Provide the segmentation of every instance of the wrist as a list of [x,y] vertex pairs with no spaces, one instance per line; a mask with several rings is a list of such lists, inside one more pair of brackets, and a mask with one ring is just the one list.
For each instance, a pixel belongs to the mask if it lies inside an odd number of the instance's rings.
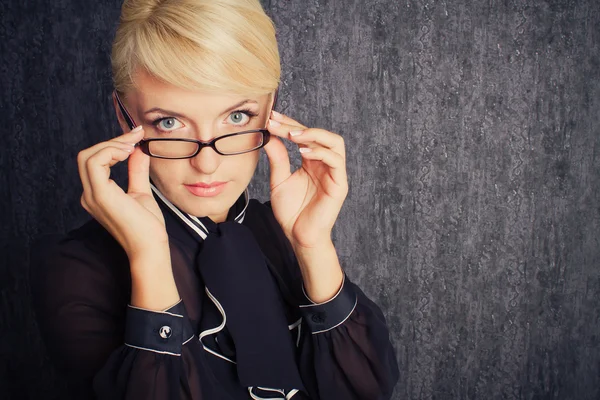
[[174,278],[171,264],[170,253],[159,247],[155,250],[146,252],[130,259],[131,285],[131,305],[150,310],[162,311],[179,300],[179,295]]
[[293,235],[286,235],[295,252],[312,253],[316,253],[322,249],[330,249],[334,247],[332,240],[331,230],[328,232],[322,233],[318,236],[314,235],[306,235],[311,239],[307,240],[296,240]]
[[329,300],[334,297],[341,287],[344,278],[344,274],[342,269],[333,243],[330,240],[321,242],[318,247],[312,247],[308,248],[299,246],[294,246],[294,251],[299,264],[303,279],[305,291],[310,300],[316,303],[321,303]]
[[167,260],[170,266],[170,249],[168,243],[159,243],[151,246],[137,247],[133,249],[126,251],[131,267],[138,266],[146,269],[151,267],[149,266],[160,267]]

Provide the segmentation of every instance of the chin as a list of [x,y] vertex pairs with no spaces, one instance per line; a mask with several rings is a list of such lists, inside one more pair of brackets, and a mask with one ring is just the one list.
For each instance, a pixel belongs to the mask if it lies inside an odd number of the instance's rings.
[[188,192],[184,186],[182,196],[178,198],[178,207],[187,213],[194,216],[199,217],[212,216],[225,214],[226,215],[231,207],[239,197],[242,192],[238,194],[227,191],[213,197],[204,197],[196,196]]

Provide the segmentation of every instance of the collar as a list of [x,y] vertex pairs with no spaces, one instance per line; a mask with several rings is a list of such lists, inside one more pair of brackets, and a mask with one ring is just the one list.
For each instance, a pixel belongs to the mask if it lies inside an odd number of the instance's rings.
[[[203,217],[199,218],[184,212],[172,203],[157,189],[155,185],[151,182],[151,188],[156,197],[174,214],[190,229],[204,240],[208,236],[209,232],[214,231],[216,227],[216,223],[212,221],[209,217]],[[249,202],[249,193],[247,187],[242,194],[230,209],[226,221],[233,221],[241,224],[243,222]]]

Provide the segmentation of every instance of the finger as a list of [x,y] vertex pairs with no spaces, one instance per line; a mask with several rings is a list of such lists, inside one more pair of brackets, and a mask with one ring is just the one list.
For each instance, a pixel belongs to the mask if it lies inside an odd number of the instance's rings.
[[273,134],[277,136],[282,138],[289,139],[289,131],[295,131],[307,129],[305,126],[297,124],[287,124],[283,123],[270,119],[268,123],[267,129]]
[[149,173],[150,157],[142,152],[142,151],[138,146],[129,158],[128,166],[129,180],[128,193],[142,193],[151,195],[151,189],[149,177]]
[[324,147],[317,147],[313,148],[307,147],[302,147],[299,149],[303,159],[317,161],[321,161],[330,168],[330,175],[336,184],[342,187],[347,187],[347,176],[345,166],[345,160],[337,153]]
[[110,145],[114,145],[115,143],[119,143],[127,145],[134,145],[142,139],[144,135],[143,126],[138,126],[133,130],[122,135],[109,140],[104,142],[101,142],[91,147],[86,149],[81,152],[82,158],[86,159],[88,158],[102,149]]
[[114,166],[117,163],[123,161],[129,157],[131,153],[128,151],[116,146],[110,146],[104,148],[93,155],[86,161],[86,168],[90,186],[91,194],[95,197],[102,193],[103,186],[107,185],[110,174],[110,167]]
[[281,140],[276,137],[272,137],[264,148],[269,160],[270,170],[270,186],[272,191],[283,182],[291,176],[291,169],[289,157],[287,149]]
[[299,126],[303,126],[303,125],[291,118],[281,113],[272,110],[271,115],[271,119],[272,119],[283,124]]
[[143,138],[144,134],[143,126],[139,125],[132,130],[110,140],[110,142],[120,142],[132,144],[132,145],[137,143]]
[[290,140],[298,144],[303,144],[312,147],[311,144],[316,144],[334,151],[345,159],[345,147],[343,138],[339,135],[323,129],[313,128],[302,130],[290,131]]
[[[88,162],[91,157],[107,147],[114,147],[122,150],[128,153],[132,152],[134,148],[132,145],[118,142],[103,142],[80,152],[77,157],[78,169],[84,192],[91,193],[92,188],[90,184],[88,166]],[[109,167],[112,167],[118,161],[113,161],[115,162],[109,163]]]

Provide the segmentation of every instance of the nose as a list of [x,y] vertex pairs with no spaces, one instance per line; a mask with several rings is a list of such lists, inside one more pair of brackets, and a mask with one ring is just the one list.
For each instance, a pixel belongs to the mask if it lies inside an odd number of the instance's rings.
[[191,166],[203,174],[210,175],[215,172],[221,163],[223,156],[217,153],[210,147],[205,147],[194,157],[190,158],[190,162]]
[[211,175],[217,170],[219,166],[222,161],[222,156],[216,152],[213,148],[207,146],[201,149],[198,154],[194,157],[189,159],[191,166],[203,174],[207,175]]

